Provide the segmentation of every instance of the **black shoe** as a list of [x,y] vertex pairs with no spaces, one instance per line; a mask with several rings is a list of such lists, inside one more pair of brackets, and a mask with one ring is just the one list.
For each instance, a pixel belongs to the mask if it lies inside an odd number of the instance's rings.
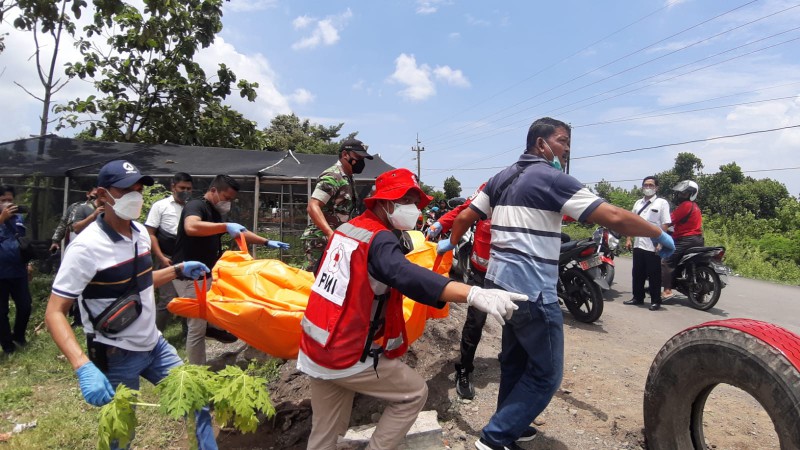
[[9,355],[13,354],[16,350],[16,347],[12,344],[9,346],[3,346],[3,351],[5,355]]
[[644,301],[643,300],[631,299],[632,300],[624,301],[623,304],[628,305],[640,305],[644,303]]
[[18,347],[21,348],[25,348],[28,344],[28,342],[24,339],[22,340],[13,340],[14,344]]
[[516,441],[519,442],[525,442],[533,440],[538,434],[538,432],[536,428],[532,426],[529,426],[527,430],[519,437],[518,437]]
[[216,328],[211,326],[207,326],[205,336],[212,339],[216,340],[222,343],[228,344],[236,342],[238,339],[236,336],[224,330]]
[[654,303],[649,306],[650,311],[656,311],[660,309],[661,308],[661,304],[659,303]]
[[470,373],[465,371],[461,366],[457,364],[456,366],[455,383],[457,393],[461,398],[466,399],[473,399],[475,395],[474,387],[470,379]]
[[491,444],[482,438],[475,442],[475,447],[479,450],[524,450],[515,443],[508,444],[504,445]]

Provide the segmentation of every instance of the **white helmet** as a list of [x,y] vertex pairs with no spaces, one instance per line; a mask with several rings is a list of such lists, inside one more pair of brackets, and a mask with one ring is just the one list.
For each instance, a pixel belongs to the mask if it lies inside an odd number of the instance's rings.
[[694,202],[699,192],[699,186],[694,181],[688,180],[683,180],[673,187],[672,190],[677,192],[684,193],[689,193],[689,200]]

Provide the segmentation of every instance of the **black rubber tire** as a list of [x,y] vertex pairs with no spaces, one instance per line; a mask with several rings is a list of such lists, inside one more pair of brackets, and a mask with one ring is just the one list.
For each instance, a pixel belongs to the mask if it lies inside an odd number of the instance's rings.
[[599,268],[601,275],[605,280],[609,287],[613,284],[613,282],[615,275],[615,268],[613,265],[606,263],[602,263]]
[[703,409],[709,394],[718,384],[723,383],[739,388],[754,397],[763,407],[773,422],[782,449],[800,449],[800,372],[779,350],[758,338],[739,330],[720,326],[708,326],[683,331],[669,340],[659,352],[650,369],[644,393],[644,418],[646,442],[648,450],[667,450],[706,449],[703,428]]
[[692,307],[703,311],[711,309],[719,300],[722,288],[720,278],[713,268],[703,265],[695,266],[695,282],[687,285],[687,290],[686,295]]
[[569,311],[578,321],[586,323],[592,323],[599,319],[603,311],[603,300],[602,291],[598,285],[584,272],[577,268],[572,268],[567,270],[561,275],[561,279],[564,286],[564,292],[561,294],[562,300]]

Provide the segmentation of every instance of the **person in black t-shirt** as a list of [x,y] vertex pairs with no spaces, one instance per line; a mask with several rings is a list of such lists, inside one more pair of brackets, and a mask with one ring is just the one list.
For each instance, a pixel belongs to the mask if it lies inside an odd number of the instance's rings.
[[[279,241],[269,240],[250,231],[240,224],[223,221],[230,210],[231,204],[238,194],[241,185],[228,175],[217,175],[202,199],[189,200],[184,208],[179,222],[173,264],[188,260],[201,261],[209,267],[213,267],[221,255],[221,236],[225,233],[230,234],[234,239],[243,234],[248,244],[263,245],[272,249],[288,249],[289,245]],[[208,326],[204,319],[188,319],[188,328],[186,347],[189,363],[201,365],[206,364],[205,340],[206,336],[228,343],[237,340],[231,333]],[[195,298],[193,281],[175,280],[173,284],[178,295],[185,298]]]

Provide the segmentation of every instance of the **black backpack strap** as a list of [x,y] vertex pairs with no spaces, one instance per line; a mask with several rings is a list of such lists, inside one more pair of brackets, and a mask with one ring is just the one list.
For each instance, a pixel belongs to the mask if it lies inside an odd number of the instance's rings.
[[374,349],[371,348],[374,337],[377,332],[385,323],[385,319],[381,317],[384,306],[389,297],[390,290],[387,290],[387,292],[381,295],[376,295],[375,298],[377,305],[370,326],[362,355],[359,362],[365,362],[368,356],[373,357],[373,368],[376,372],[377,376],[377,367],[379,356],[383,352],[383,348],[381,347]]
[[650,205],[651,201],[649,200],[647,200],[645,204],[642,207],[636,214],[639,215]]
[[[127,292],[138,288],[138,282],[137,284],[138,274],[138,242],[134,242],[133,273],[131,279],[128,286]],[[93,327],[97,327],[96,318],[91,312],[85,300],[85,298],[81,298],[81,301],[93,326]]]

